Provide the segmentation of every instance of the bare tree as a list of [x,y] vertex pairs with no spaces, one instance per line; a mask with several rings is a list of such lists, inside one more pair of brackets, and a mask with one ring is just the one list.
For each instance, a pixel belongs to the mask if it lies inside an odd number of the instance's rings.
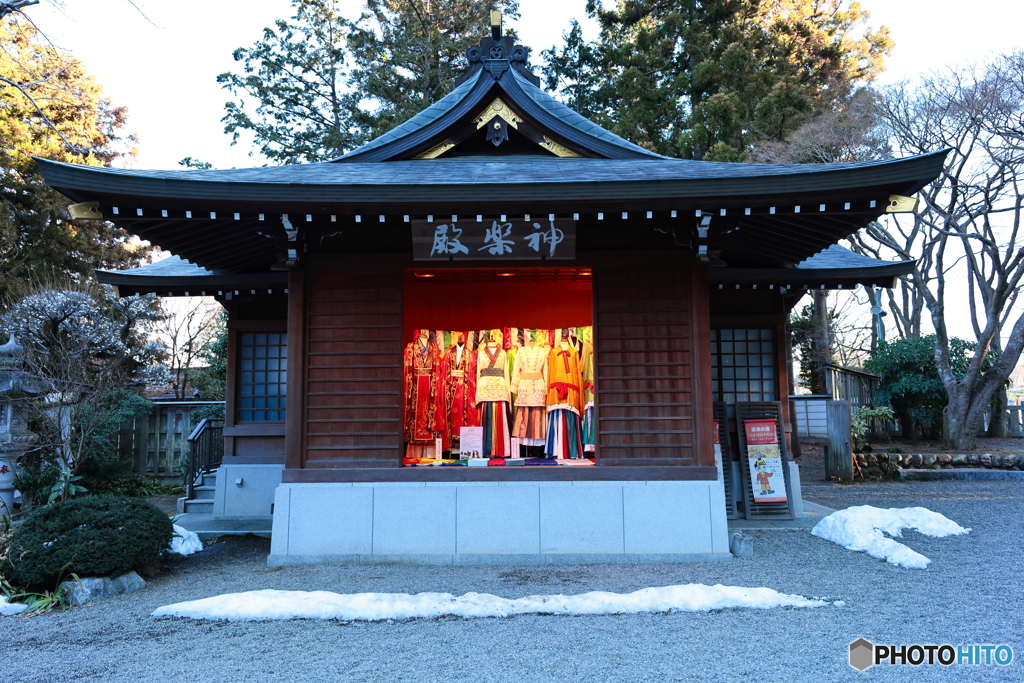
[[156,325],[156,336],[167,350],[167,366],[170,373],[170,382],[177,400],[184,400],[197,370],[208,355],[208,351],[222,325],[220,313],[222,307],[209,297],[193,297],[165,307],[166,316]]
[[[1019,359],[1024,343],[1024,316],[1015,308],[1024,276],[1024,245],[1021,234],[1021,220],[1024,216],[1024,52],[998,57],[986,65],[952,69],[888,89],[881,107],[893,144],[901,154],[920,154],[946,148],[950,149],[941,177],[921,192],[921,212],[872,224],[859,239],[860,246],[878,255],[917,261],[913,273],[905,278],[902,300],[891,301],[896,325],[903,336],[920,335],[920,313],[926,308],[936,333],[935,362],[949,398],[944,413],[944,440],[949,448],[972,448],[985,413]],[[970,323],[977,346],[965,374],[952,370],[947,295],[962,287],[966,284]],[[993,350],[1001,353],[998,361],[987,370],[983,367],[986,356]]]

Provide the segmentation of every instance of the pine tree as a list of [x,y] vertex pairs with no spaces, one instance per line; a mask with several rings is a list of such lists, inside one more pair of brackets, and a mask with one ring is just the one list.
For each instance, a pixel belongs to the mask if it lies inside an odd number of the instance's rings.
[[278,20],[253,47],[235,50],[234,59],[242,64],[242,73],[222,73],[217,80],[237,98],[226,104],[225,129],[237,142],[243,133],[251,134],[260,153],[272,160],[285,163],[327,161],[387,131],[447,94],[466,66],[464,51],[487,33],[490,9],[498,9],[514,19],[518,11],[517,0],[368,0],[361,17],[352,22],[341,15],[339,0],[292,0],[297,13],[289,20]]
[[353,111],[353,119],[369,139],[383,134],[448,94],[454,87],[454,81],[468,67],[464,52],[486,35],[491,10],[500,10],[506,18],[518,18],[518,0],[367,0],[365,10],[354,26],[349,40],[354,62],[351,84],[361,96],[360,106]]
[[569,100],[582,91],[592,94],[593,116],[598,122],[630,140],[663,154],[688,158],[729,161],[742,160],[751,144],[760,140],[780,140],[797,127],[850,96],[857,84],[868,82],[881,70],[883,58],[893,49],[885,26],[876,32],[865,26],[869,16],[855,1],[831,0],[621,0],[615,10],[605,10],[598,0],[588,0],[588,13],[599,21],[602,31],[597,41],[584,47],[570,31],[562,48],[546,50],[548,84],[560,84],[560,95]]
[[279,20],[264,30],[262,39],[249,48],[239,48],[233,52],[234,61],[242,63],[242,73],[222,73],[217,81],[237,99],[225,103],[225,132],[231,133],[236,144],[243,132],[253,135],[256,148],[269,159],[283,163],[324,161],[340,155],[360,138],[352,131],[351,116],[355,98],[348,90],[349,71],[347,42],[351,24],[341,13],[338,0],[293,0],[295,15],[289,20]]
[[115,106],[103,96],[101,87],[74,56],[48,44],[29,21],[13,14],[0,23],[0,92],[0,297],[6,296],[12,284],[30,279],[89,278],[95,268],[122,268],[139,264],[148,251],[134,246],[126,232],[101,221],[72,220],[67,211],[69,200],[46,186],[32,156],[105,167],[124,155],[131,155],[134,138],[122,136],[128,110]]

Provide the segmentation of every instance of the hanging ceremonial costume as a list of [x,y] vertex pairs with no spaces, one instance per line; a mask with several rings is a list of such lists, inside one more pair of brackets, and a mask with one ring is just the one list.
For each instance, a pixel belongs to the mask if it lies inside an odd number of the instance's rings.
[[547,393],[548,429],[545,452],[558,458],[584,458],[581,437],[581,417],[583,412],[582,389],[583,384],[579,351],[564,340],[550,350],[548,358],[548,389]]
[[462,333],[454,333],[458,341],[450,346],[445,353],[442,362],[442,375],[444,379],[444,415],[442,435],[444,451],[460,446],[460,428],[479,426],[479,417],[476,405],[476,355],[466,343]]
[[543,445],[547,433],[546,424],[546,411],[548,380],[548,356],[551,349],[548,345],[537,345],[532,342],[519,348],[516,353],[511,385],[512,391],[516,396],[515,403],[516,408],[512,436],[523,439],[524,444],[534,446]]
[[507,354],[500,342],[490,341],[481,345],[477,353],[477,382],[475,399],[480,409],[480,425],[483,429],[483,455],[491,457],[510,457],[509,409],[510,401],[510,380]]
[[404,358],[404,437],[407,444],[406,457],[438,457],[433,451],[436,436],[442,431],[444,415],[442,361],[439,346],[426,335],[424,329],[417,338],[405,347]]
[[592,339],[592,328],[586,327],[581,329],[580,339],[582,343],[582,368],[584,415],[583,420],[582,439],[585,452],[592,453],[596,450],[595,427],[594,417],[595,391],[594,357]]

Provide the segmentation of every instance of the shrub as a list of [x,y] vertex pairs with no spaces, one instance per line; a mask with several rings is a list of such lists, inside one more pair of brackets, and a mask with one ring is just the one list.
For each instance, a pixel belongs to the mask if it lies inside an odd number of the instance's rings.
[[[919,432],[926,438],[937,438],[942,434],[943,410],[948,401],[946,389],[939,375],[934,356],[936,340],[935,334],[880,343],[873,356],[865,365],[866,370],[880,377],[880,384],[873,397],[879,405],[891,404],[902,425],[904,436],[916,441]],[[949,339],[950,365],[955,377],[962,378],[967,372],[975,347],[974,343],[953,337]],[[987,371],[998,359],[998,352],[989,351],[981,368]]]
[[173,530],[171,520],[157,508],[144,500],[111,496],[96,496],[57,503],[34,511],[16,528],[10,540],[4,572],[12,582],[29,587],[51,584],[63,573],[74,573],[80,576],[98,576],[119,574],[157,559],[170,542]]

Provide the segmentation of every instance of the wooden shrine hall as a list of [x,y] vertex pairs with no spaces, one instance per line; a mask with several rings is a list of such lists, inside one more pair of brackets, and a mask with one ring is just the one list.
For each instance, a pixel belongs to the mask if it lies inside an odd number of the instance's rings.
[[124,295],[215,296],[229,311],[230,344],[223,461],[218,472],[214,515],[226,519],[274,516],[270,563],[392,561],[431,563],[638,561],[728,558],[727,515],[792,517],[799,503],[786,442],[789,408],[784,336],[787,312],[808,289],[892,286],[913,264],[882,262],[850,252],[837,244],[887,211],[912,211],[914,194],[939,175],[945,152],[895,160],[815,165],[761,165],[680,160],[658,156],[599,127],[544,92],[528,62],[528,50],[501,34],[500,23],[466,54],[469,67],[450,94],[393,130],[331,162],[230,170],[128,170],[39,161],[47,183],[74,201],[74,215],[112,222],[175,255],[149,266],[98,275]]

